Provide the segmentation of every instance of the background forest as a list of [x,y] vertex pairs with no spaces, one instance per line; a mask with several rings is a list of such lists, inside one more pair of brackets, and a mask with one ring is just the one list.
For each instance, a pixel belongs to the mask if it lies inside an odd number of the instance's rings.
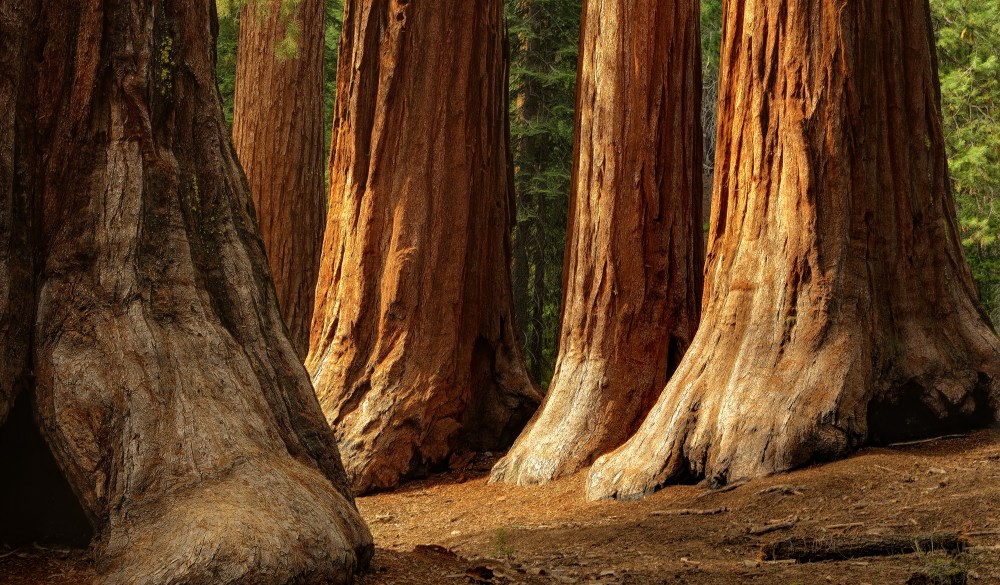
[[[517,179],[518,219],[514,235],[513,293],[528,369],[536,381],[545,386],[552,375],[558,348],[562,271],[572,166],[574,108],[581,0],[506,0],[511,50],[511,127]],[[945,130],[952,178],[965,250],[985,307],[994,324],[1000,323],[1000,57],[1000,5],[994,0],[930,0],[937,37]],[[709,206],[714,158],[719,49],[721,38],[721,0],[702,0],[703,96],[703,122],[705,129],[705,206]],[[220,29],[218,51],[218,77],[228,120],[232,117],[240,11],[225,8],[220,1]],[[336,88],[337,52],[342,24],[343,0],[326,1],[325,107],[328,150]],[[295,58],[294,37],[276,49],[280,58]]]

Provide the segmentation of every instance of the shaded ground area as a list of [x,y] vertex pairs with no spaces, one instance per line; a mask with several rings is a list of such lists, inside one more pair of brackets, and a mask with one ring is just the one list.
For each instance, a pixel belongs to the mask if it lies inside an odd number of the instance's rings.
[[[378,549],[371,574],[362,577],[360,584],[523,583],[692,584],[747,583],[790,585],[796,583],[906,583],[916,571],[931,574],[965,573],[970,583],[1000,583],[1000,431],[993,430],[966,437],[891,448],[868,449],[847,460],[753,482],[723,492],[691,486],[670,487],[639,503],[586,502],[583,498],[583,474],[536,489],[487,485],[485,476],[490,460],[476,460],[466,469],[412,484],[397,492],[361,498],[358,503],[375,536]],[[757,561],[761,545],[793,536],[835,539],[846,536],[911,535],[951,531],[964,533],[973,547],[956,558],[941,552],[807,564],[763,563]],[[84,584],[92,577],[86,553],[29,548],[0,551],[0,582],[18,585],[31,583]]]

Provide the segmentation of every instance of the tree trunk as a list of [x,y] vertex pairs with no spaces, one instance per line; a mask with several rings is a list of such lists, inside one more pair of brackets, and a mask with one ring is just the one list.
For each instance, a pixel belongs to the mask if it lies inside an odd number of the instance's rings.
[[637,498],[669,482],[705,477],[717,483],[769,474],[844,455],[866,442],[884,442],[948,432],[989,423],[997,408],[1000,343],[983,313],[960,246],[942,136],[938,77],[927,0],[809,1],[730,0],[725,4],[720,99],[720,130],[702,326],[682,364],[636,435],[619,450],[597,461],[589,477],[589,497]]
[[581,39],[575,168],[564,284],[564,297],[560,351],[556,372],[542,410],[493,473],[492,480],[529,484],[547,481],[574,472],[626,441],[651,407],[693,337],[698,324],[701,287],[701,169],[699,9],[697,0],[664,3],[653,0],[617,0],[609,2],[586,1]]
[[501,0],[471,3],[457,0],[392,4],[371,0],[354,0],[348,3],[341,49],[331,182],[332,203],[325,244],[308,365],[327,418],[335,429],[346,456],[348,473],[359,492],[395,486],[400,480],[445,461],[454,450],[493,450],[510,445],[541,399],[526,375],[514,329],[510,276],[510,232],[513,222],[513,195],[509,164],[506,87],[506,48]]
[[[4,201],[3,218],[22,196],[32,208],[29,255],[37,260],[37,286],[29,289],[37,315],[29,349],[36,379],[30,392],[41,433],[96,531],[96,555],[100,584],[162,584],[346,582],[372,555],[371,536],[354,507],[336,445],[281,321],[247,187],[228,136],[214,75],[215,7],[214,0],[104,1],[7,0],[1,5],[34,25],[21,52],[22,77],[16,116],[14,195]],[[11,83],[0,81],[0,103],[10,104]],[[9,124],[0,127],[0,152],[7,153]],[[8,269],[5,282],[20,285],[16,274]],[[5,34],[0,51],[5,58],[10,47]],[[3,339],[5,355],[16,340]],[[11,481],[24,481],[15,470]]]
[[[248,2],[241,12],[233,120],[233,141],[249,182],[282,314],[294,346],[303,359],[307,353],[326,212],[326,203],[323,100],[324,92],[324,0],[300,0],[292,14],[282,14],[282,0],[268,0],[264,2]],[[278,44],[291,38],[297,42],[297,52],[293,57],[276,53]],[[289,23],[294,23],[298,33],[289,37]]]
[[34,309],[31,303],[32,270],[31,257],[27,246],[28,226],[28,210],[25,191],[19,186],[22,170],[15,167],[17,160],[17,120],[15,115],[20,97],[24,65],[22,57],[25,27],[25,11],[20,2],[5,1],[0,4],[0,426],[5,421],[28,371],[28,340],[31,334],[30,326]]

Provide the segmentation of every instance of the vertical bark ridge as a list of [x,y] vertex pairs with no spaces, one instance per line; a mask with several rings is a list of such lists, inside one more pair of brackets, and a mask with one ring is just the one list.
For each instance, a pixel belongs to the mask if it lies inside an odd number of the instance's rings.
[[31,300],[32,274],[31,255],[27,243],[29,231],[29,213],[26,194],[20,184],[24,179],[25,168],[17,168],[19,143],[26,139],[23,132],[18,131],[21,120],[29,118],[24,112],[23,79],[27,2],[20,0],[0,4],[0,425],[2,425],[24,383],[28,368],[28,343],[33,312]]
[[1000,345],[979,304],[958,240],[942,137],[933,41],[926,2],[871,2],[730,0],[725,3],[717,169],[702,326],[682,364],[636,435],[623,447],[596,462],[589,479],[589,497],[637,498],[669,482],[704,476],[718,483],[783,471],[815,461],[842,456],[863,443],[901,439],[988,423],[996,415]]
[[576,151],[560,349],[555,376],[542,409],[508,454],[493,471],[492,480],[526,484],[544,482],[578,470],[626,441],[652,406],[697,329],[701,291],[701,170],[699,2],[586,1],[580,54],[582,58]]

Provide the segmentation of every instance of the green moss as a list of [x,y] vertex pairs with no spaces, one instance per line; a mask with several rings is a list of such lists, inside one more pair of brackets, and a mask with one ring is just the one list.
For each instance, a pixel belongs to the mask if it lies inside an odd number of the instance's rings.
[[192,174],[191,179],[191,185],[186,196],[186,203],[190,211],[194,214],[200,213],[201,205],[201,198],[197,175]]
[[166,97],[171,95],[173,88],[173,71],[176,65],[174,51],[174,43],[172,38],[168,36],[161,41],[158,51],[158,80],[159,90],[162,96]]

